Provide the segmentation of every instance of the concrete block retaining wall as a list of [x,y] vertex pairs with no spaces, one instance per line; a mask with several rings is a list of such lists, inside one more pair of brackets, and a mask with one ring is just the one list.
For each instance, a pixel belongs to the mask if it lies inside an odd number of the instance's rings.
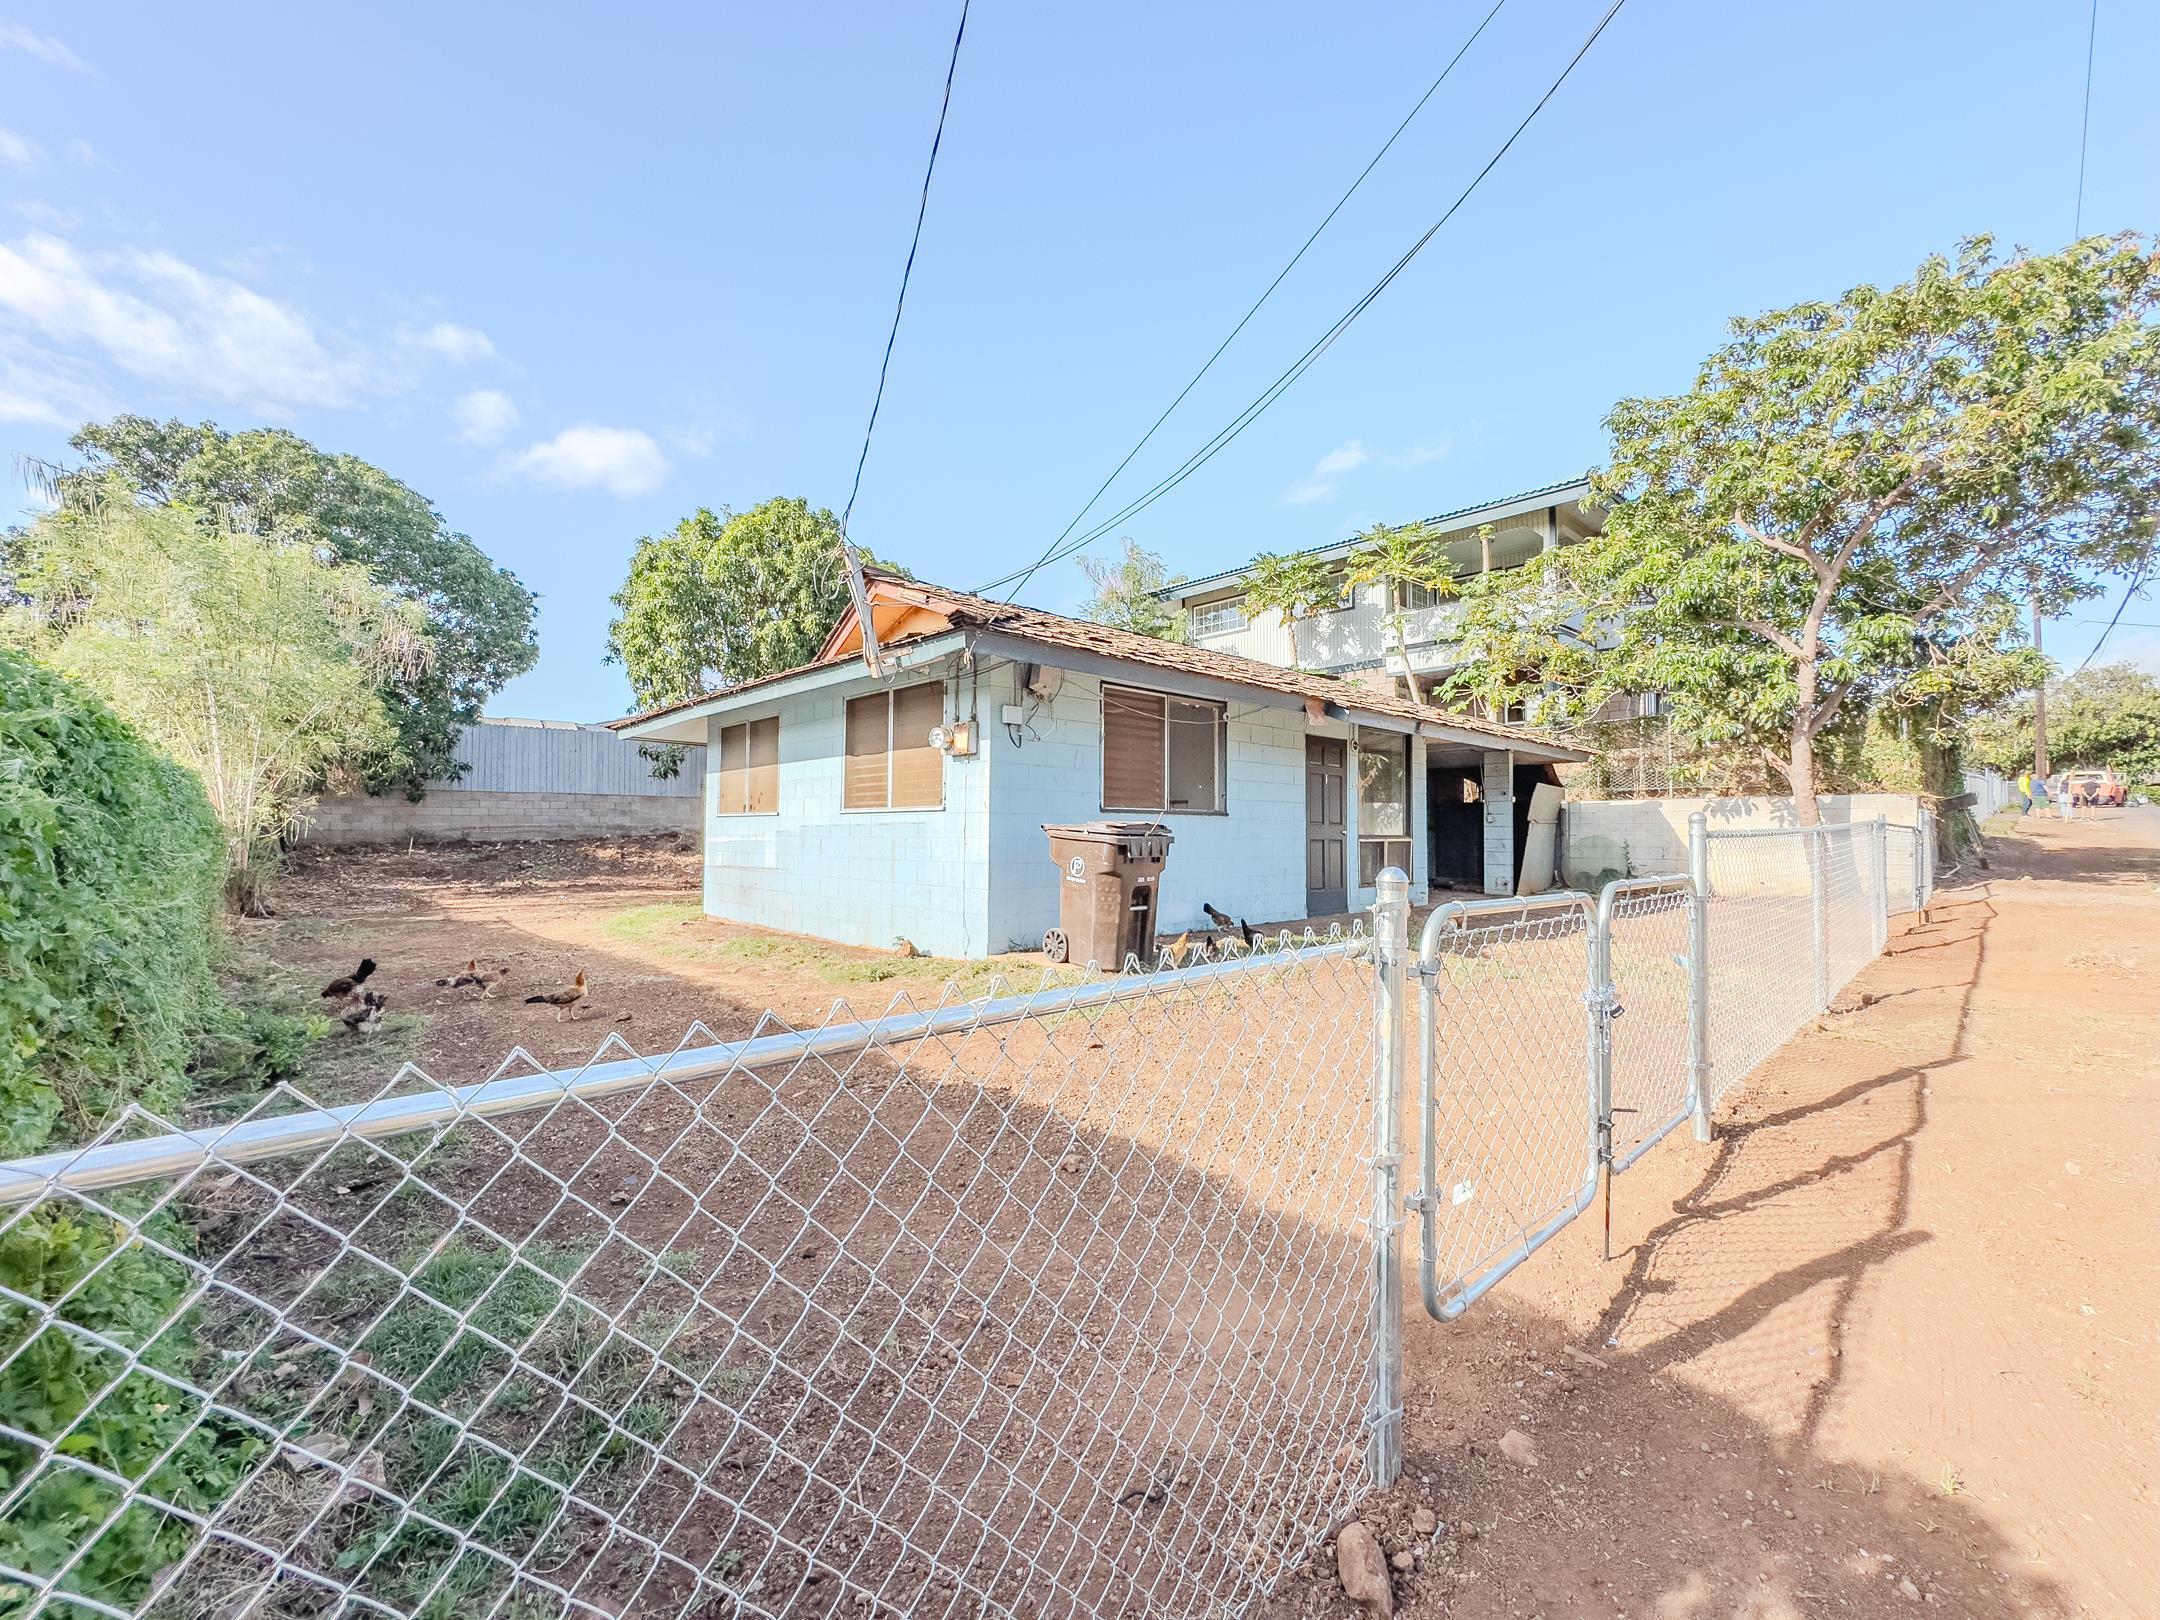
[[703,802],[704,748],[688,747],[677,777],[657,778],[636,744],[602,728],[562,722],[487,720],[466,728],[456,751],[465,773],[454,782],[430,782],[425,798],[415,803],[403,795],[327,795],[306,817],[299,834],[305,842],[351,845],[468,840],[508,842],[679,833],[698,836]]

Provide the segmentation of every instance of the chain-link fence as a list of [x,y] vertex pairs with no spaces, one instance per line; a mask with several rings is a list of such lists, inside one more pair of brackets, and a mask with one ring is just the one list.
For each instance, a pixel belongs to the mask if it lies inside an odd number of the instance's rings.
[[[1061,988],[720,1042],[696,1028],[673,1053],[641,1056],[615,1036],[575,1072],[517,1063],[484,1085],[447,1088],[410,1069],[373,1101],[327,1110],[282,1087],[241,1122],[189,1133],[138,1111],[88,1148],[0,1166],[0,1608],[122,1620],[365,1615],[465,1620],[766,1615],[1214,1616],[1244,1613],[1399,1467],[1400,1229],[1415,1214],[1427,1308],[1454,1317],[1594,1202],[1598,1187],[1687,1118],[1706,1134],[1710,1105],[1814,1014],[1882,944],[1892,884],[1883,826],[1709,835],[1697,818],[1690,872],[1577,895],[1442,905],[1409,950],[1407,880],[1385,873],[1375,930]],[[1405,1199],[1398,1116],[1415,1119],[1419,1174]]]
[[1599,1187],[1686,1120],[1707,1140],[1711,1106],[1820,1011],[1884,946],[1892,903],[1886,823],[1712,832],[1699,812],[1691,821],[1689,874],[1617,880],[1594,903],[1584,894],[1449,904],[1429,917],[1420,950],[1420,1178],[1410,1202],[1419,1217],[1421,1286],[1430,1312],[1453,1319],[1594,1203]]
[[[675,1054],[647,1060],[612,1039],[586,1068],[449,1091],[415,1074],[370,1105],[321,1112],[286,1092],[238,1126],[188,1137],[138,1115],[91,1151],[8,1168],[0,1254],[0,1593],[11,1610],[139,1616],[424,1615],[1203,1614],[1255,1597],[1345,1515],[1362,1491],[1374,1338],[1369,1203],[1375,993],[1370,941],[1361,936],[1039,996],[714,1046],[700,1030]],[[8,1254],[45,1256],[35,1275],[5,1266]]]

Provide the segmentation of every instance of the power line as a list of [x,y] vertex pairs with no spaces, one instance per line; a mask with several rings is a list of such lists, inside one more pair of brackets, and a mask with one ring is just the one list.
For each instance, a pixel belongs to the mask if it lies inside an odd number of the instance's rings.
[[1040,568],[1076,553],[1176,487],[1235,439],[1310,368],[1399,275],[1464,204],[1556,94],[1626,2],[1615,0],[1535,104],[1447,209],[1349,310],[1226,426],[1170,474],[1108,518],[1025,569],[980,587],[982,595],[1018,580],[1022,584]]
[[2082,207],[2085,184],[2094,57],[2096,37],[2098,0],[2091,0],[2088,29],[2088,49],[2085,73],[2073,238],[2082,237]]
[[915,225],[900,284],[899,293],[880,368],[876,390],[850,494],[842,512],[840,527],[844,536],[859,491],[869,448],[880,410],[891,359],[904,308],[905,299],[924,226],[930,190],[950,104],[952,89],[969,9],[969,0],[964,0],[952,48],[941,106],[924,176]]
[[2153,557],[2153,549],[2148,549],[2119,604],[2103,632],[2074,673],[2082,673],[2099,654],[2120,623],[2124,612],[2140,590]]
[[[1385,156],[1506,4],[1506,0],[1496,2],[1360,172],[1241,318],[1108,475],[1038,559],[1035,568],[1040,568],[1080,523],[1105,492],[1236,339]],[[1030,574],[1022,574],[1019,583],[1024,585]]]

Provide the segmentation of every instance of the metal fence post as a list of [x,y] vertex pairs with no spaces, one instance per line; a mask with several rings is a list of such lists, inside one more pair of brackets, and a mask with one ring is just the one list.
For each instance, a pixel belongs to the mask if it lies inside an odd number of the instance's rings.
[[1604,1259],[1611,1259],[1611,1191],[1613,1152],[1613,1113],[1611,1024],[1617,999],[1611,963],[1611,924],[1615,885],[1607,884],[1591,917],[1588,953],[1588,1031],[1589,1082],[1593,1111],[1593,1154],[1603,1207]]
[[1872,863],[1874,870],[1873,938],[1875,954],[1879,956],[1887,948],[1889,907],[1888,896],[1888,836],[1889,824],[1886,815],[1877,815],[1872,842]]
[[1697,810],[1689,817],[1689,875],[1690,879],[1688,969],[1688,1071],[1694,1137],[1699,1143],[1712,1140],[1709,1045],[1708,912],[1710,897],[1707,815]]
[[1818,1013],[1828,1007],[1830,998],[1828,986],[1828,929],[1827,898],[1824,868],[1826,856],[1824,845],[1825,830],[1819,825],[1808,830],[1807,859],[1811,906],[1811,926],[1814,1002]]
[[1372,1405],[1368,1418],[1367,1470],[1376,1489],[1391,1485],[1401,1472],[1401,1417],[1402,1311],[1398,1234],[1404,1224],[1399,1186],[1402,1157],[1399,1112],[1406,1074],[1406,992],[1409,975],[1409,876],[1392,866],[1379,873],[1373,919],[1375,978],[1375,1057],[1370,1221],[1373,1249],[1373,1308]]

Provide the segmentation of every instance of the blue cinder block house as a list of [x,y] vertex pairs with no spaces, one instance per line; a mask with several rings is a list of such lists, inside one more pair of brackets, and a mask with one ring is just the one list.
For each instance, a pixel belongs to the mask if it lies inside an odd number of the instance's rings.
[[1424,891],[1439,818],[1481,845],[1484,892],[1512,893],[1529,788],[1581,753],[1527,728],[1448,713],[1386,688],[1150,637],[873,572],[866,589],[882,674],[871,673],[857,614],[843,617],[812,664],[613,723],[639,741],[704,744],[704,910],[713,915],[858,945],[883,946],[903,937],[930,954],[972,957],[1035,947],[1058,920],[1059,887],[1042,828],[1048,822],[1159,820],[1175,837],[1160,888],[1158,920],[1166,931],[1207,927],[1203,904],[1261,925],[1369,906],[1378,871],[1396,864]]

